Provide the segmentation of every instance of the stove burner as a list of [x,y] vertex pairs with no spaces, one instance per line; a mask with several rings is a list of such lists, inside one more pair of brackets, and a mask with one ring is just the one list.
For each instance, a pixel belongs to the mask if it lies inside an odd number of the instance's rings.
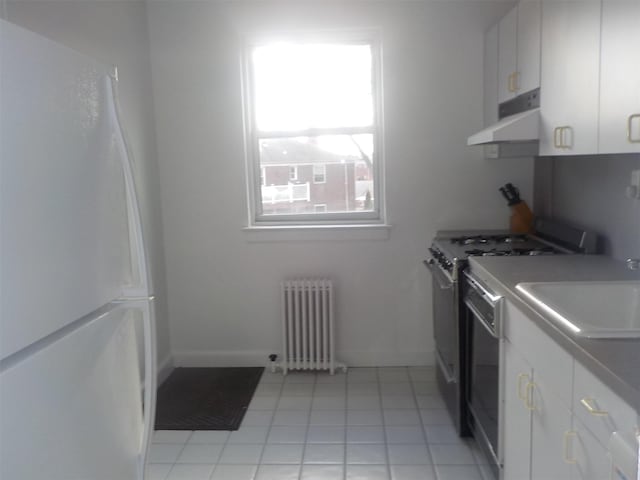
[[539,247],[535,248],[517,248],[499,249],[495,248],[482,250],[478,248],[464,251],[469,256],[526,256],[547,255],[551,255],[557,253],[557,251],[551,247]]
[[475,235],[473,236],[467,236],[455,237],[451,238],[451,243],[455,243],[461,245],[477,245],[490,243],[489,242],[491,238],[486,236],[480,235]]
[[518,235],[497,235],[492,237],[496,243],[511,243],[509,244],[518,243],[523,243],[528,241],[528,237],[523,234]]
[[470,256],[502,256],[519,255],[516,253],[512,250],[500,250],[493,248],[489,250],[475,249],[470,250],[466,250],[465,253]]
[[551,247],[541,247],[537,248],[526,250],[525,256],[526,255],[532,256],[541,255],[552,255],[558,253],[556,250]]

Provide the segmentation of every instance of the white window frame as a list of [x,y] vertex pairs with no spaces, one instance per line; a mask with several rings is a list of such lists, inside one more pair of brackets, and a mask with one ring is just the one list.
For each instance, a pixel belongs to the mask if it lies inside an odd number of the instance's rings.
[[[322,163],[324,164],[313,164],[312,167],[312,183],[315,184],[322,184],[326,183],[327,171],[326,164]],[[316,181],[316,175],[322,175],[322,181]],[[316,169],[321,169],[321,173],[316,173]]]
[[[243,58],[243,94],[246,148],[245,163],[247,175],[249,227],[269,226],[305,226],[386,225],[386,218],[384,164],[382,76],[382,50],[378,32],[368,31],[359,31],[339,34],[299,35],[288,37],[252,38],[245,43]],[[372,63],[373,127],[358,127],[316,128],[293,132],[271,132],[258,134],[253,103],[253,79],[251,65],[251,55],[254,48],[275,41],[299,43],[353,44],[365,44],[371,47]],[[294,136],[307,136],[357,134],[373,134],[374,145],[373,152],[374,202],[373,211],[269,215],[262,214],[259,143],[262,138],[288,138]]]
[[[298,179],[298,166],[296,165],[289,165],[288,168],[289,168],[288,177],[289,181],[297,181]],[[293,176],[292,174],[293,171]]]

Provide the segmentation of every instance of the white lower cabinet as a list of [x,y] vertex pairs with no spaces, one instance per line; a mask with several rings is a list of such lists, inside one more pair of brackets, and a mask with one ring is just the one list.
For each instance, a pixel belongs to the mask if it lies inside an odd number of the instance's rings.
[[[637,423],[637,413],[611,391],[511,303],[504,307],[503,376],[503,408],[502,423],[503,446],[502,457],[503,461],[502,480],[608,480],[610,476],[610,462],[607,452],[607,442],[614,431],[634,431]],[[555,361],[556,369],[550,368]]]
[[508,480],[526,480],[530,478],[531,460],[530,454],[531,450],[531,412],[530,407],[527,403],[527,389],[533,380],[533,371],[531,367],[523,357],[513,346],[509,341],[504,341],[504,377],[505,385],[503,398],[504,402],[503,457],[503,479]]
[[571,464],[565,461],[572,429],[570,410],[546,385],[536,369],[534,359],[530,362],[522,356],[516,348],[507,339],[504,343],[504,365],[505,379],[504,402],[504,423],[503,480],[565,480],[571,477]]
[[532,398],[532,405],[531,476],[531,480],[560,480],[569,479],[571,474],[571,466],[568,452],[571,433],[571,412],[552,391],[545,387],[538,375],[535,379],[534,388],[530,389]]

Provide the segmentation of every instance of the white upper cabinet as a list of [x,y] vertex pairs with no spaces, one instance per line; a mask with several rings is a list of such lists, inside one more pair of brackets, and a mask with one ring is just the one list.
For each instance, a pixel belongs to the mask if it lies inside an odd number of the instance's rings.
[[499,23],[498,101],[501,103],[540,86],[540,46],[541,24],[541,4],[539,0],[521,0]]
[[484,126],[492,125],[498,121],[498,54],[499,24],[496,24],[485,33],[484,58]]
[[540,83],[541,28],[541,2],[538,0],[522,0],[517,7],[518,12],[517,31],[517,73],[514,81],[516,90],[516,94],[524,93],[539,87]]
[[619,153],[640,152],[640,0],[603,0],[602,5],[601,62],[600,91],[600,116],[599,153]]
[[548,0],[543,3],[542,22],[541,108],[540,155],[566,155],[593,154],[598,152],[598,128],[600,41],[601,2],[592,0],[573,1],[569,2]]
[[515,96],[514,78],[516,74],[517,66],[517,5],[499,22],[498,73],[498,102],[501,103],[510,99]]

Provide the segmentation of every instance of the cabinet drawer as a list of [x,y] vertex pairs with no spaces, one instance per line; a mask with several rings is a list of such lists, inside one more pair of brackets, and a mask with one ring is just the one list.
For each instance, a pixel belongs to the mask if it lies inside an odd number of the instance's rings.
[[547,390],[556,395],[568,410],[572,406],[573,357],[535,325],[533,321],[510,302],[505,302],[503,313],[503,329],[504,335],[525,358],[529,364],[533,367],[535,382],[544,384]]
[[[575,361],[573,408],[574,413],[603,446],[607,446],[611,434],[615,431],[632,431],[636,425],[637,419],[634,409],[622,400],[582,365]],[[590,407],[595,411],[589,411]]]

